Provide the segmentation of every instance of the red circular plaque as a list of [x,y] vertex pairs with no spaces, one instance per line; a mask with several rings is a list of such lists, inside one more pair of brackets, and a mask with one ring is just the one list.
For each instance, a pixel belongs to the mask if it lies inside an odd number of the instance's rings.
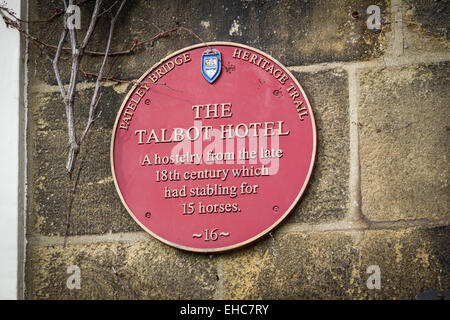
[[139,225],[157,239],[181,249],[200,252],[224,251],[250,243],[270,231],[286,217],[299,200],[310,178],[316,153],[316,130],[313,112],[304,91],[290,72],[272,57],[256,49],[239,44],[224,42],[215,42],[185,48],[165,58],[142,76],[124,100],[114,126],[111,147],[111,164],[115,185],[125,207]]

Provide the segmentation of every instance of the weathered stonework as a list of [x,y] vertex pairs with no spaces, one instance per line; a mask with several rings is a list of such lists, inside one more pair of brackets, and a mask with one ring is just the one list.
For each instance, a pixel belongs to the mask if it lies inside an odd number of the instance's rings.
[[343,219],[348,211],[349,203],[348,191],[349,157],[349,118],[348,85],[347,74],[343,69],[309,73],[293,73],[302,85],[314,109],[317,128],[318,146],[315,168],[307,189],[295,211],[288,221],[314,223]]
[[[45,246],[30,246],[29,251],[28,275],[33,275],[29,280],[28,299],[210,299],[215,296],[221,280],[226,299],[414,299],[419,293],[434,290],[443,290],[450,285],[449,264],[449,229],[440,227],[427,230],[409,228],[401,230],[377,230],[362,232],[338,232],[281,234],[269,237],[254,246],[223,255],[202,255],[187,253],[166,246],[150,238],[146,241],[81,244]],[[73,264],[80,268],[80,289],[69,290],[66,283],[68,277],[67,268]],[[368,266],[378,266],[380,271],[380,289],[369,289],[366,283],[372,272],[367,273]],[[220,278],[216,270],[217,259],[222,259],[223,269]]]
[[449,183],[448,156],[450,151],[448,114],[450,97],[448,89],[450,83],[449,63],[442,64],[385,68],[361,72],[361,87],[359,112],[360,130],[360,140],[362,209],[365,216],[372,220],[394,220],[410,218],[441,218],[449,215]]
[[[68,149],[67,144],[68,140],[65,119],[65,109],[59,93],[31,93],[30,121],[28,139],[29,156],[34,160],[29,162],[29,179],[30,191],[29,195],[28,232],[36,232],[45,235],[65,235],[67,206],[71,188],[73,184],[65,170]],[[101,116],[94,124],[88,143],[89,150],[81,173],[78,187],[74,201],[69,232],[72,235],[99,233],[133,231],[140,231],[141,229],[128,214],[122,204],[116,192],[110,168],[110,156],[109,152],[112,128],[115,120],[115,114],[120,107],[121,101],[124,95],[116,92],[112,86],[103,89]],[[78,132],[82,132],[87,118],[89,101],[92,89],[80,91],[74,112],[78,117],[77,126]]]
[[[140,1],[129,1],[117,23],[112,51],[128,49],[136,39],[142,41],[178,25],[192,30],[201,40],[185,29],[147,43],[132,54],[109,58],[107,74],[134,81],[161,59],[181,48],[204,41],[230,41],[242,43],[267,52],[290,69],[303,87],[315,113],[318,133],[318,150],[315,170],[300,202],[282,225],[255,243],[231,252],[209,255],[188,253],[165,245],[143,232],[125,210],[116,192],[110,169],[110,137],[116,114],[131,85],[105,82],[100,108],[103,112],[94,125],[73,206],[67,247],[63,245],[68,197],[72,185],[64,169],[68,150],[65,111],[51,66],[36,47],[29,43],[28,59],[27,178],[27,249],[25,273],[25,297],[30,299],[414,299],[421,292],[450,289],[449,216],[449,97],[448,2],[419,0],[269,1]],[[75,106],[76,124],[79,135],[84,127],[95,78],[80,73]],[[57,44],[60,31],[61,16],[48,24],[30,24],[28,29],[46,43]],[[60,1],[29,1],[30,21],[51,17]],[[102,18],[87,49],[103,51],[109,22]],[[378,5],[381,10],[382,31],[369,30],[366,25],[368,5]],[[81,289],[69,290],[66,284],[69,265],[79,266],[81,273]],[[381,289],[368,289],[368,266],[379,266],[381,274]],[[97,72],[102,58],[86,55],[82,62],[82,71]],[[88,23],[93,1],[88,1],[82,8],[82,29],[78,33],[79,40]],[[62,77],[66,83],[69,75],[68,61],[60,61]]]
[[442,40],[447,40],[448,45],[449,36],[448,32],[450,27],[450,3],[446,1],[409,0],[405,0],[404,7],[405,11],[406,25],[411,31],[419,33],[426,36],[439,38]]
[[[145,44],[144,49],[138,49],[135,54],[112,58],[115,62],[114,75],[118,78],[134,79],[169,54],[186,46],[196,44],[200,41],[197,36],[204,41],[229,41],[247,44],[262,50],[272,55],[285,65],[297,65],[337,61],[368,60],[381,55],[386,49],[385,33],[391,29],[388,23],[383,24],[382,32],[377,33],[366,28],[366,9],[369,5],[378,4],[383,12],[383,22],[390,22],[389,2],[385,0],[372,1],[368,0],[360,1],[348,0],[336,2],[323,0],[302,2],[292,0],[286,1],[227,1],[220,4],[212,0],[178,1],[174,2],[148,1],[128,1],[116,29],[117,40],[113,45],[113,51],[128,50],[136,40],[145,41],[160,33],[179,25],[191,30],[195,35],[185,30],[180,30],[164,38]],[[35,79],[56,85],[50,65],[46,59],[30,60],[30,70],[36,69]],[[47,43],[56,43],[60,35],[57,23],[58,19],[44,29],[33,25],[31,30],[38,33],[41,39]],[[30,14],[33,19],[47,19],[59,6],[52,3],[47,6],[40,3],[31,2]],[[87,48],[95,51],[104,51],[104,36],[108,29],[108,23],[100,20],[98,29]],[[102,58],[83,59],[82,66],[83,71],[97,72]],[[93,4],[88,2],[82,9],[81,31],[86,31]],[[70,70],[61,63],[63,79],[68,80]],[[32,48],[32,55],[37,55],[39,50]]]
[[436,55],[448,52],[449,48],[449,21],[450,3],[446,1],[410,0],[404,0],[400,9],[402,22],[402,31],[396,36],[401,37],[402,46],[402,50],[401,54],[414,55],[419,55],[425,52],[430,56]]
[[[414,299],[418,293],[433,290],[443,290],[450,285],[448,249],[449,228],[437,228],[424,231],[411,229],[397,230],[379,230],[362,232],[331,232],[299,234],[283,234],[267,239],[253,248],[244,249],[239,252],[226,255],[223,262],[224,274],[225,298],[234,299],[405,299]],[[368,289],[367,280],[372,273],[366,274],[367,268],[372,265],[379,266],[381,274],[381,289]]]
[[[28,281],[27,299],[202,299],[213,299],[216,288],[217,277],[214,257],[187,253],[171,248],[148,236],[148,241],[141,241],[130,243],[95,243],[82,245],[54,246],[31,246],[28,251],[29,259],[27,267]],[[71,273],[67,273],[67,268],[73,264],[80,268],[80,289],[69,290],[66,282]]]

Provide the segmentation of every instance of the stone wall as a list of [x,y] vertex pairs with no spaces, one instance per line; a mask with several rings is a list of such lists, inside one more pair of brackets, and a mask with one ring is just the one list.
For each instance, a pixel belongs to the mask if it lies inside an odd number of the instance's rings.
[[[287,67],[299,80],[311,102],[317,121],[319,143],[316,168],[307,191],[288,219],[266,237],[247,247],[222,254],[195,254],[178,250],[161,243],[143,231],[126,212],[115,190],[109,162],[110,137],[116,114],[131,85],[105,82],[101,105],[102,115],[94,126],[73,209],[69,236],[64,247],[65,222],[70,183],[64,168],[68,150],[64,107],[50,65],[34,46],[28,45],[27,150],[27,245],[25,275],[25,299],[413,299],[420,292],[450,289],[449,210],[450,100],[449,1],[405,0],[282,1],[268,0],[228,1],[129,1],[117,25],[114,50],[129,48],[135,39],[145,40],[176,25],[191,29],[205,41],[229,41],[243,43],[269,53]],[[179,31],[148,44],[134,54],[110,59],[110,69],[117,78],[136,79],[155,63],[174,51],[199,42],[190,32]],[[78,129],[83,127],[95,79],[80,76],[75,109]],[[29,19],[45,19],[60,7],[59,1],[29,1]],[[48,43],[58,42],[61,19],[46,25],[31,25],[29,30]],[[377,4],[381,9],[382,32],[367,29],[366,7]],[[77,265],[81,272],[81,288],[69,290],[66,285],[69,265]],[[102,20],[89,48],[103,51],[107,22]],[[367,267],[378,265],[381,273],[381,289],[369,289]],[[83,63],[83,70],[94,71],[100,64],[100,58],[87,57]],[[91,6],[90,2],[82,9],[82,27],[86,27]],[[62,61],[62,79],[67,83],[69,71]]]

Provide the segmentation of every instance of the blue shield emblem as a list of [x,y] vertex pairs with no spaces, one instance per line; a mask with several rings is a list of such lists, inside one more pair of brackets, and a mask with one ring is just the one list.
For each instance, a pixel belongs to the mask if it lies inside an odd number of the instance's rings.
[[221,55],[219,51],[215,49],[211,49],[213,50],[207,49],[202,55],[202,73],[204,77],[208,82],[213,83],[218,77],[221,71]]

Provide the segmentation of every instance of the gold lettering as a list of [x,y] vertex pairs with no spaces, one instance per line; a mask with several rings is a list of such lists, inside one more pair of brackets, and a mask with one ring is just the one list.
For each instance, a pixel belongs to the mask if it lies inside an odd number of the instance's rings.
[[143,140],[143,136],[144,132],[146,134],[147,131],[145,129],[143,130],[135,130],[135,135],[139,135],[139,139],[138,144],[142,144],[144,143]]
[[290,95],[293,101],[294,100],[295,100],[296,97],[299,97],[299,93],[296,91],[295,91],[290,94]]
[[257,55],[253,54],[252,55],[249,61],[251,63],[257,64],[256,63]]
[[[228,133],[228,138],[232,138],[232,125],[230,124],[228,125],[221,125],[221,138],[223,139],[227,138],[225,136],[225,133]],[[225,129],[226,126],[228,126],[228,130]]]
[[142,91],[142,88],[140,88],[136,90],[136,94],[140,97],[142,98],[146,93],[145,91]]
[[166,65],[168,69],[168,71],[170,71],[175,67],[173,62],[172,61],[168,61],[166,64]]
[[135,111],[137,106],[136,103],[132,102],[131,102],[127,105],[127,109],[128,108],[132,110]]
[[152,129],[148,139],[147,138],[146,144],[150,144],[151,142],[151,140],[155,140],[155,143],[159,143],[159,140],[154,129]]
[[[271,136],[275,135],[275,131],[274,133],[273,130],[274,122],[265,122],[264,125],[264,132],[265,132],[264,136]],[[271,127],[268,126],[271,125]],[[270,135],[269,133],[270,131]]]
[[131,120],[132,119],[128,117],[124,117],[123,120],[128,126],[129,124],[129,123]]
[[242,58],[240,56],[242,52],[243,51],[239,49],[235,49],[233,54],[233,58],[238,58],[238,59]]
[[273,74],[273,71],[274,67],[272,64],[270,67],[265,70],[271,74]]
[[[210,119],[211,117],[211,112],[213,113],[213,117],[212,118],[218,118],[218,109],[217,111],[218,104],[210,104],[206,105],[206,114],[207,114],[205,118],[208,119]],[[213,107],[212,109],[210,108]]]
[[[279,69],[275,69],[274,73],[273,71],[273,76],[277,79],[284,73],[280,70]],[[279,72],[278,74],[277,76],[277,72]]]
[[283,127],[284,121],[278,121],[278,134],[279,136],[288,135],[290,132],[290,130],[287,130],[287,132],[283,132]]
[[201,128],[202,132],[204,128],[205,129],[204,132],[205,132],[204,139],[206,140],[210,140],[209,131],[210,130],[212,129],[212,126],[202,126]]
[[263,56],[262,58],[261,56],[257,64],[255,65],[260,66],[261,61],[263,60]]
[[223,118],[227,118],[232,116],[231,110],[232,104],[230,103],[223,103],[222,106],[222,112],[221,117]]
[[[247,136],[248,134],[248,129],[247,125],[246,125],[242,123],[241,123],[237,125],[235,130],[236,134],[237,137],[242,138]],[[243,127],[243,134],[240,134],[240,128]]]
[[150,80],[151,79],[153,83],[157,82],[158,78],[153,72],[150,76]]
[[301,121],[305,120],[301,117],[309,115],[308,114],[308,112],[304,112],[300,114],[299,113],[299,117]]
[[301,111],[302,110],[306,110],[305,108],[301,108],[302,104],[303,106],[303,101],[297,100],[299,101],[294,101],[294,103],[296,106],[297,110]]
[[153,165],[152,164],[149,158],[148,154],[145,154],[145,156],[143,162],[142,161],[141,166],[149,165]]
[[182,65],[183,63],[183,61],[182,57],[178,56],[174,59],[175,64],[178,66]]
[[289,78],[287,75],[283,74],[283,76],[279,79],[280,83],[284,85]]
[[289,92],[293,89],[295,89],[295,87],[292,83],[291,86],[287,89],[285,90],[288,92]]
[[161,129],[161,143],[168,143],[173,141],[171,139],[167,140],[166,137],[166,133],[167,129]]
[[162,73],[161,69],[157,69],[156,72],[161,79],[165,73]]
[[193,111],[195,108],[196,114],[194,119],[199,120],[197,119],[201,119],[200,114],[200,108],[202,108],[205,106],[201,105],[193,105],[192,107]]
[[[191,141],[194,141],[198,139],[200,135],[200,130],[196,127],[194,126],[187,129],[187,136],[186,134],[187,138]],[[190,133],[193,129],[195,133],[194,134],[194,138],[193,136],[192,138]]]
[[262,123],[250,123],[249,126],[249,128],[252,128],[253,126],[254,131],[254,135],[252,136],[257,137],[258,137],[258,131],[257,133],[258,127],[262,126]]
[[184,140],[184,134],[183,136],[184,129],[182,128],[174,128],[173,135],[173,141],[175,142],[179,142]]
[[261,68],[265,69],[266,66],[269,62],[267,60],[263,59],[263,65],[262,63]]

